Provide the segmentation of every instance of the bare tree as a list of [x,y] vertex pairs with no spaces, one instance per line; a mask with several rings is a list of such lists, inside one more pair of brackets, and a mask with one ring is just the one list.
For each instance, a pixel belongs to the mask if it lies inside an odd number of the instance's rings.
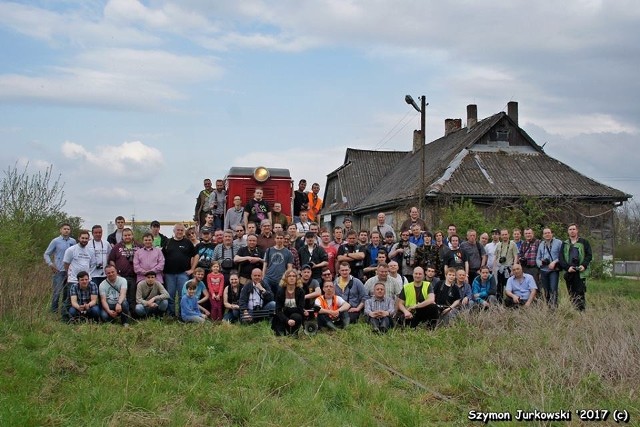
[[64,183],[60,183],[60,174],[54,179],[52,172],[53,166],[49,166],[45,171],[34,174],[28,174],[28,164],[20,171],[17,164],[6,169],[0,183],[0,217],[5,220],[9,219],[19,221],[29,222],[52,216],[59,216],[66,202],[64,198]]

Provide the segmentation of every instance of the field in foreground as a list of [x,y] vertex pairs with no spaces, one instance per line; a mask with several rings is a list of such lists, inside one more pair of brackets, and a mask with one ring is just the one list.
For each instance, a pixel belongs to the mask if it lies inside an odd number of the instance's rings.
[[[451,327],[435,330],[395,330],[384,336],[374,336],[362,323],[338,334],[279,338],[272,335],[266,324],[247,327],[219,325],[191,325],[153,320],[141,322],[128,329],[113,325],[64,325],[48,314],[30,315],[18,310],[5,312],[0,328],[0,425],[38,426],[87,425],[129,426],[212,425],[336,426],[355,425],[469,425],[468,412],[532,410],[625,409],[631,413],[631,424],[639,425],[640,407],[637,390],[640,379],[640,282],[623,279],[605,282],[589,281],[588,310],[584,315],[571,310],[563,291],[561,307],[554,313],[544,309],[484,313],[464,318]],[[7,291],[7,282],[0,279],[0,291]],[[571,425],[581,425],[574,411]]]

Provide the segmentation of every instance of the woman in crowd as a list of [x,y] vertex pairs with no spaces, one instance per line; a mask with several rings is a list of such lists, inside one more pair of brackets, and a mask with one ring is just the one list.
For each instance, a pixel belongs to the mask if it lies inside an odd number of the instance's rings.
[[288,335],[296,333],[302,324],[304,316],[304,308],[305,294],[302,285],[302,280],[298,273],[293,269],[289,269],[284,273],[275,299],[276,305],[275,315],[273,319],[272,327],[277,335]]

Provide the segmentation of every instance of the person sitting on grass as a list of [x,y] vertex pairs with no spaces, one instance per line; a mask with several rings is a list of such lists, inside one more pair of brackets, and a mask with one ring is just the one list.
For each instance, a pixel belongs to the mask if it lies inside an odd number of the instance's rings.
[[365,308],[364,313],[372,327],[373,332],[378,333],[386,333],[391,326],[391,320],[395,314],[395,303],[393,299],[385,295],[385,283],[379,282],[375,284],[373,291],[373,296],[365,301]]
[[521,265],[516,263],[511,268],[513,275],[507,281],[505,292],[505,306],[510,307],[517,308],[521,306],[530,306],[536,297],[537,291],[537,286],[532,275],[523,272],[523,269]]
[[[422,323],[427,323],[431,326],[434,326],[438,318],[438,308],[435,303],[435,297],[429,282],[424,281],[424,271],[422,267],[415,267],[413,271],[413,281],[405,285],[397,298],[398,311],[403,319],[405,325],[415,328]],[[453,272],[452,283],[455,278],[455,272]]]
[[128,321],[130,317],[129,307],[127,299],[127,280],[119,275],[114,265],[108,265],[105,269],[106,278],[99,286],[99,293],[101,301],[101,317],[104,322],[112,322],[116,317],[120,317],[123,327],[129,327]]
[[211,262],[211,271],[207,276],[207,286],[210,300],[211,314],[211,320],[222,320],[224,311],[223,298],[225,279],[224,275],[220,271],[220,262],[216,260]]
[[77,283],[73,283],[70,288],[70,298],[71,306],[69,312],[70,321],[75,321],[80,318],[98,321],[100,318],[100,310],[98,306],[98,288],[90,279],[88,272],[84,271],[80,271],[77,275]]
[[445,279],[437,283],[433,288],[433,292],[439,312],[438,320],[438,324],[442,325],[446,325],[457,316],[462,298],[459,287],[456,284],[456,270],[452,267],[446,269]]
[[186,282],[186,293],[183,294],[180,304],[180,315],[182,320],[187,323],[204,323],[209,313],[206,309],[200,306],[196,293],[198,285],[193,281]]
[[263,277],[261,269],[255,268],[252,272],[252,282],[248,284],[244,285],[240,293],[239,304],[242,315],[241,320],[242,323],[249,323],[270,318],[274,313],[276,306],[273,294],[268,286],[265,287],[262,281]]
[[472,288],[473,298],[478,307],[487,308],[491,306],[497,306],[498,302],[496,295],[496,290],[497,286],[495,280],[491,274],[489,267],[483,266],[480,270],[480,274],[474,280]]
[[302,281],[296,270],[290,269],[285,272],[282,278],[278,292],[275,299],[276,305],[275,315],[272,323],[272,327],[276,335],[280,336],[285,335],[292,335],[296,333],[302,324],[304,316],[305,300],[305,293],[302,287]]
[[460,295],[461,296],[460,309],[463,310],[470,309],[475,304],[475,300],[473,298],[472,288],[468,282],[468,275],[466,271],[462,268],[458,268],[456,271],[456,285],[458,286]]
[[203,268],[197,267],[194,271],[193,278],[189,280],[183,285],[182,294],[185,294],[189,283],[194,283],[196,287],[195,295],[197,299],[199,304],[209,312],[209,293],[207,287],[204,282],[205,272]]
[[349,315],[348,311],[351,307],[349,303],[335,293],[335,285],[328,281],[323,283],[323,290],[324,294],[316,298],[315,303],[315,307],[318,313],[318,329],[326,328],[333,331],[337,330],[338,327],[343,328],[349,324]]
[[146,317],[152,315],[160,318],[167,311],[169,294],[162,284],[156,280],[157,275],[155,271],[147,271],[144,276],[146,278],[137,284],[136,295],[136,304],[135,309],[136,315],[140,318]]
[[239,302],[241,287],[238,272],[232,271],[229,276],[230,285],[224,288],[223,295],[224,306],[226,310],[226,312],[223,317],[223,321],[230,323],[234,323],[240,320],[240,309]]

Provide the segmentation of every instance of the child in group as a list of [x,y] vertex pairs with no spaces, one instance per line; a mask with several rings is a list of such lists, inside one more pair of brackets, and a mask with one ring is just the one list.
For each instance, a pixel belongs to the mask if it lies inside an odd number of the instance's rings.
[[196,290],[197,286],[195,282],[189,281],[186,285],[186,294],[183,295],[180,304],[180,312],[181,318],[184,322],[203,323],[209,314],[209,312],[198,304],[198,301],[196,295]]
[[224,281],[224,275],[220,271],[220,262],[215,260],[211,262],[211,271],[207,276],[207,285],[209,294],[211,310],[211,320],[217,320],[219,321],[223,319],[223,310],[224,312],[223,303]]
[[188,284],[191,283],[195,284],[196,288],[195,295],[199,305],[206,309],[208,308],[209,300],[209,293],[206,286],[204,282],[205,275],[205,271],[202,267],[197,267],[194,271],[193,278],[186,282],[185,283],[182,290],[182,294],[185,295],[187,291]]

